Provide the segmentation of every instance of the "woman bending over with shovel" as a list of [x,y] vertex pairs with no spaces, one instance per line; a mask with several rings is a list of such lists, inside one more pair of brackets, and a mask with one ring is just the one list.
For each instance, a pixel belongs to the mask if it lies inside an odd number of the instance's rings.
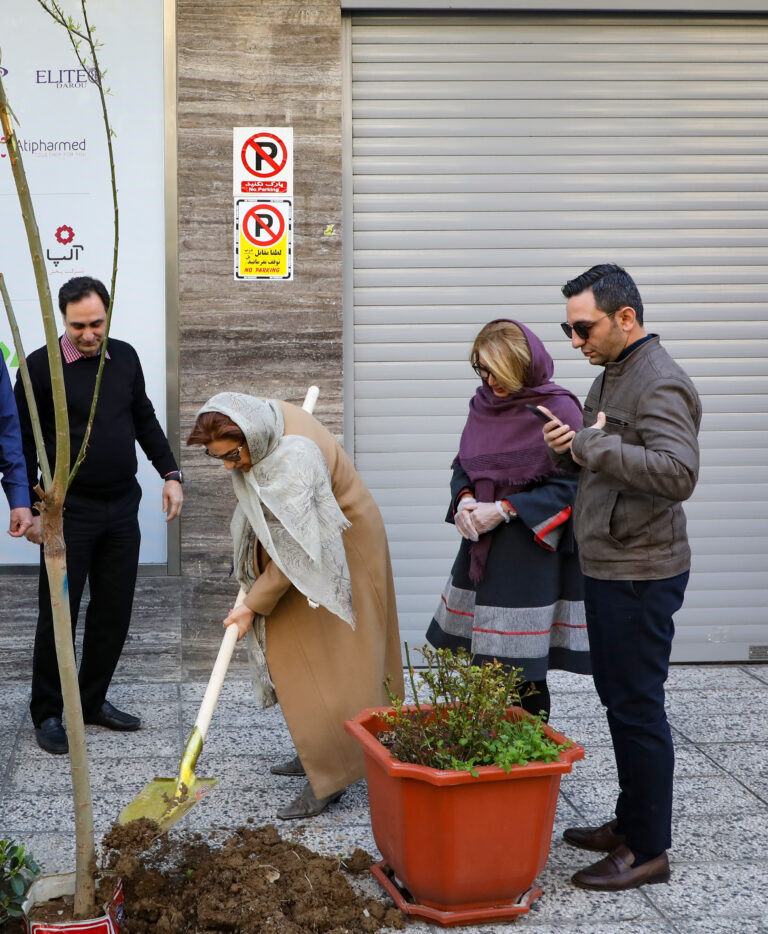
[[389,675],[392,690],[402,695],[403,679],[393,580],[385,528],[377,506],[344,450],[313,416],[292,404],[235,393],[213,395],[198,414],[187,444],[205,446],[207,455],[219,459],[231,473],[238,504],[231,523],[235,573],[246,595],[244,602],[230,611],[223,625],[237,625],[240,639],[248,633],[251,671],[265,707],[279,701],[298,756],[271,769],[274,774],[304,776],[308,779],[297,799],[276,813],[281,820],[315,816],[342,795],[345,788],[365,775],[360,747],[344,732],[343,723],[364,708],[390,704],[382,683]]

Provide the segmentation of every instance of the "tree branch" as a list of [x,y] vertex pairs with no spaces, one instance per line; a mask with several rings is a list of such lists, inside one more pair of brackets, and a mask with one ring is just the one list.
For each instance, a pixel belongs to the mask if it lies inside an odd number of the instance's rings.
[[11,330],[30,416],[35,443],[43,479],[43,484],[46,489],[51,486],[51,471],[43,438],[39,415],[19,329],[3,274],[0,272],[0,292],[2,296]]

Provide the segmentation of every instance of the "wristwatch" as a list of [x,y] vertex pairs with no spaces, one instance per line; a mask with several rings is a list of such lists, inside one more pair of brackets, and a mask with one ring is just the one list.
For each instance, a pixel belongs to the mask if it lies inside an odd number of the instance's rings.
[[164,476],[164,481],[170,480],[174,480],[179,482],[179,483],[183,484],[183,475],[181,470],[176,470],[170,472]]

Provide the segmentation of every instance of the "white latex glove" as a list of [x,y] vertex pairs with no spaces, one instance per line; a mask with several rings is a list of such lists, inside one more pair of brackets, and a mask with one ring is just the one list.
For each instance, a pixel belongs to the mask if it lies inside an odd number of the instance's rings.
[[475,528],[478,534],[483,534],[493,530],[497,526],[504,520],[495,503],[481,503],[477,504],[472,513],[472,520]]
[[477,504],[476,500],[472,496],[467,496],[461,499],[454,517],[454,521],[457,529],[463,537],[472,541],[478,541],[479,536],[473,522],[472,513]]

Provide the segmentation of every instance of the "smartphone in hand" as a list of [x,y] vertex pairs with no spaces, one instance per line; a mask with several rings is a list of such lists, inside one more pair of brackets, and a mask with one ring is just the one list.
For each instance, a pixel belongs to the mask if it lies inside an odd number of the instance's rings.
[[559,419],[554,418],[545,412],[538,406],[530,404],[525,404],[525,408],[529,410],[541,420],[545,422],[557,421],[560,425]]

